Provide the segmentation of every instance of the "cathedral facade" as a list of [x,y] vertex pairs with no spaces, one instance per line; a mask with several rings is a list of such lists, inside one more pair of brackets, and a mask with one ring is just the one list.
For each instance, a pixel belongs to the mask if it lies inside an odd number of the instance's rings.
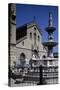
[[16,57],[17,55],[17,60],[21,61],[19,60],[25,60],[27,64],[28,62],[29,64],[29,60],[33,58],[40,59],[46,57],[47,57],[47,48],[43,46],[45,45],[42,44],[42,33],[37,25],[34,21],[33,21],[29,23],[24,25],[23,26],[16,29],[16,55],[17,53]]

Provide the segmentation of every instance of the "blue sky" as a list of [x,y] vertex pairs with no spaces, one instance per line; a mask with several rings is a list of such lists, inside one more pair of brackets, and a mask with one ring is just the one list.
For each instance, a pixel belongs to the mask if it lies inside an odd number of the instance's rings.
[[[26,23],[28,23],[34,19],[34,15],[35,16],[35,20],[37,23],[39,27],[40,28],[41,28],[43,35],[42,39],[43,41],[47,41],[48,34],[47,33],[45,30],[45,29],[48,25],[49,16],[49,12],[53,13],[52,14],[53,20],[53,26],[57,27],[56,28],[56,30],[53,35],[54,36],[54,40],[57,41],[58,41],[58,7],[56,6],[49,6],[35,5],[30,5],[24,4],[26,5],[22,4],[17,4],[16,7],[16,23],[17,27],[18,27],[25,24]],[[54,47],[54,51],[58,51],[58,47],[56,47],[58,46]]]

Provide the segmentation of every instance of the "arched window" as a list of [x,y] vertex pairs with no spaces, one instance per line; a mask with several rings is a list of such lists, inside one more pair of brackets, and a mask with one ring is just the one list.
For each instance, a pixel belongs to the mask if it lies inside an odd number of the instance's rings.
[[34,30],[36,30],[36,27],[34,27]]
[[30,31],[30,37],[32,40],[32,33]]
[[38,56],[38,51],[36,50],[33,51],[34,53],[35,58],[39,57]]
[[24,53],[21,53],[20,58],[21,59],[25,59],[26,58]]
[[15,15],[12,15],[12,20],[15,21],[16,17]]
[[40,37],[38,35],[38,41],[40,41]]
[[46,58],[45,54],[44,56],[43,54],[43,58]]
[[25,60],[26,58],[26,57],[24,53],[21,53],[20,56],[20,62],[23,66],[26,62]]
[[24,40],[22,43],[23,47],[24,45]]
[[36,33],[34,33],[34,40],[36,40]]

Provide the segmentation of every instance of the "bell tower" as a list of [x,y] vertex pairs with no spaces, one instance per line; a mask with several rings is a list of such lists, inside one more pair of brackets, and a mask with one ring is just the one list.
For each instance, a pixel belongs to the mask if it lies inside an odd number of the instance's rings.
[[11,35],[10,41],[11,39],[10,43],[15,44],[16,44],[16,5],[15,4],[11,4],[10,11],[10,30],[11,28],[10,33],[10,37]]
[[14,67],[14,66],[16,63],[16,5],[14,4],[9,4],[9,20],[10,18],[9,23],[9,34],[10,32],[9,36],[10,40],[9,42],[10,46],[10,50],[9,51],[10,55],[9,59],[11,59],[9,61],[10,67]]

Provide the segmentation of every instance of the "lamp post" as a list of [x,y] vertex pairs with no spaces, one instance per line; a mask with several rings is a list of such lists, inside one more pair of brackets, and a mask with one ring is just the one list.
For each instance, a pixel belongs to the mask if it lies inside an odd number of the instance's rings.
[[43,66],[41,64],[39,67],[40,74],[39,72],[39,83],[36,85],[42,85],[43,83]]

